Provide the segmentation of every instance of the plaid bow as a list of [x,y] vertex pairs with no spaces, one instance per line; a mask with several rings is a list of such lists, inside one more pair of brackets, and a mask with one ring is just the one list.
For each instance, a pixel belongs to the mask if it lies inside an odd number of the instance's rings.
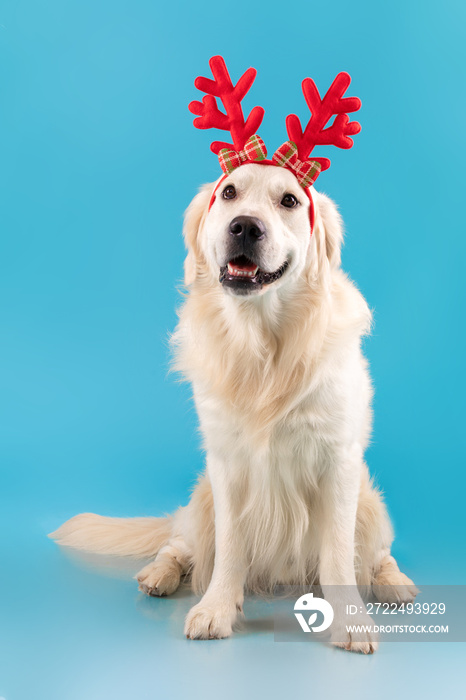
[[226,173],[230,173],[237,168],[243,163],[247,161],[257,161],[264,160],[268,154],[263,140],[257,135],[252,135],[247,141],[243,150],[237,151],[226,148],[221,149],[218,154],[219,160],[222,170]]
[[272,160],[276,165],[288,167],[293,171],[301,186],[305,188],[313,184],[317,178],[321,171],[321,164],[315,160],[300,161],[297,156],[297,147],[295,143],[291,141],[287,141],[275,151]]

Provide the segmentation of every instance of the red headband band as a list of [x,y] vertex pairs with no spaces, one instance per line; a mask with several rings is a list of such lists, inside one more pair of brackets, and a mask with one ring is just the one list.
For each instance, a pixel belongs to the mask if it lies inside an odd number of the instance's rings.
[[[360,132],[359,122],[350,122],[347,114],[360,109],[361,103],[357,97],[343,97],[351,81],[350,75],[342,72],[337,75],[325,96],[321,98],[314,81],[307,77],[302,84],[303,94],[312,115],[303,131],[299,118],[291,113],[286,119],[286,126],[289,139],[273,155],[272,160],[266,160],[267,153],[264,142],[256,133],[264,117],[264,108],[255,106],[245,121],[241,103],[255,80],[256,70],[249,67],[234,87],[222,56],[214,56],[209,62],[214,80],[202,77],[195,78],[195,86],[205,94],[201,102],[195,100],[189,104],[190,111],[198,117],[194,121],[195,127],[202,129],[215,128],[230,132],[234,144],[216,141],[211,144],[211,150],[218,155],[222,170],[226,173],[216,186],[209,205],[209,209],[215,200],[215,192],[225,177],[235,169],[246,163],[266,164],[286,168],[293,173],[310,200],[311,234],[314,221],[314,207],[309,187],[314,183],[321,171],[329,169],[330,159],[320,157],[308,158],[316,145],[333,145],[346,149],[352,147],[353,141],[350,136]],[[225,112],[220,111],[217,105],[217,97],[222,102]],[[325,126],[334,115],[334,122],[329,126]]]

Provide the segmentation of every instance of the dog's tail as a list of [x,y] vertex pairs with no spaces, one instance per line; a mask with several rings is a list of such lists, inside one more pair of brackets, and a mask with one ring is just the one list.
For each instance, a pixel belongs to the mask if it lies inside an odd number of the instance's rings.
[[90,513],[84,513],[71,518],[48,536],[59,544],[95,553],[143,558],[156,555],[158,551],[170,537],[173,525],[172,517],[156,517],[120,518],[106,517]]

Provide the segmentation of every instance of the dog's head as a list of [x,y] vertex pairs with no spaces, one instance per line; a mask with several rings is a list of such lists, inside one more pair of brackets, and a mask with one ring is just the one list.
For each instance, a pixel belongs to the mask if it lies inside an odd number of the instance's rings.
[[342,234],[341,220],[334,204],[327,197],[312,190],[315,220],[311,236],[310,201],[293,174],[285,168],[266,165],[247,164],[235,170],[223,180],[215,193],[215,200],[209,209],[209,204],[216,184],[204,186],[187,209],[184,230],[188,253],[185,265],[185,282],[188,286],[201,278],[210,285],[221,285],[226,293],[237,296],[262,295],[291,285],[302,276],[317,276],[326,270],[339,265]]

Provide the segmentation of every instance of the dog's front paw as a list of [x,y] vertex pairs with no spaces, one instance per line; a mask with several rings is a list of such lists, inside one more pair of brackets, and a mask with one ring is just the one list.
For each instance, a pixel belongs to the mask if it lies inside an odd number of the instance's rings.
[[339,624],[334,628],[332,624],[332,631],[330,640],[333,645],[349,651],[366,654],[373,654],[378,648],[378,635],[373,630],[373,621],[368,613],[359,615],[351,620],[350,625],[347,622]]
[[219,639],[231,636],[232,632],[232,628],[237,616],[237,607],[221,605],[216,606],[206,603],[202,601],[194,606],[189,612],[186,618],[184,633],[188,639]]
[[378,648],[378,643],[376,640],[368,638],[366,641],[353,641],[350,635],[346,642],[332,642],[333,646],[339,647],[351,652],[367,654],[373,654]]

